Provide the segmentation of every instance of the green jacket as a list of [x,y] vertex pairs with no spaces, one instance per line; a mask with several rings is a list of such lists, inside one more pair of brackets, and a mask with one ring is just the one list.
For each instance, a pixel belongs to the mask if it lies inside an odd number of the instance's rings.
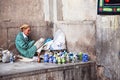
[[31,38],[26,39],[24,38],[22,32],[21,32],[19,33],[18,33],[17,37],[16,35],[15,44],[17,49],[20,53],[21,55],[28,58],[32,58],[37,50],[37,48],[33,45],[35,41],[30,39]]

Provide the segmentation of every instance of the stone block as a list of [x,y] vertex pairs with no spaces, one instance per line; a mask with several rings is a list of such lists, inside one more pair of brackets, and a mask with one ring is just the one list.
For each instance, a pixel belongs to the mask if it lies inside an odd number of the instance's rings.
[[17,62],[12,65],[10,64],[4,64],[0,63],[1,70],[0,73],[0,80],[97,80],[96,77],[96,75],[95,62],[80,63],[76,63],[60,64],[61,65],[57,64],[43,63],[38,64],[40,63],[31,62],[27,63],[23,62]]
[[43,1],[41,0],[35,0],[37,1],[29,0],[22,0],[18,1],[14,0],[3,0],[5,1],[1,0],[0,0],[1,4],[0,2],[0,17],[1,15],[0,19],[1,17],[0,22],[4,21],[2,22],[20,21],[23,21],[21,20],[26,21],[40,21],[44,19],[43,6]]
[[0,47],[6,49],[7,49],[7,44],[8,46],[7,39],[8,35],[7,34],[7,29],[5,29],[1,28],[0,31]]

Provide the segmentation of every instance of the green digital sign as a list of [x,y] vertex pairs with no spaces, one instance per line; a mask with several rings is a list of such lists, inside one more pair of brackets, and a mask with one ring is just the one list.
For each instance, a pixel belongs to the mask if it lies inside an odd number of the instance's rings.
[[120,0],[98,0],[98,6],[97,13],[100,15],[119,15],[120,13]]

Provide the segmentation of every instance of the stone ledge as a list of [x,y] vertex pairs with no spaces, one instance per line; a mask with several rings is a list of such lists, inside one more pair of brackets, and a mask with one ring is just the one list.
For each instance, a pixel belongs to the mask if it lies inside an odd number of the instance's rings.
[[60,24],[69,25],[94,25],[95,21],[96,20],[86,20],[82,21],[58,21],[54,23],[57,25],[62,25]]
[[0,80],[7,80],[16,78],[21,77],[31,76],[40,74],[44,74],[52,72],[56,72],[69,70],[73,70],[81,68],[84,68],[82,67],[86,68],[89,67],[87,68],[92,68],[93,66],[93,70],[95,66],[95,62],[92,62],[90,61],[85,63],[79,62],[81,63],[76,63],[60,64],[45,63],[41,63],[29,62],[28,63],[22,62],[17,62],[12,64],[10,63],[3,64],[5,63],[0,63],[0,70],[1,68],[0,75]]

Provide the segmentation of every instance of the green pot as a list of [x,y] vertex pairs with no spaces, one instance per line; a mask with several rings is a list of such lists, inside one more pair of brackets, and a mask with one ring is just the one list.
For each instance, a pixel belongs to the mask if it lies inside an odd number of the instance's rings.
[[66,61],[65,58],[62,58],[62,62],[63,64],[67,62]]
[[82,61],[82,54],[84,53],[80,52],[79,55],[79,60]]
[[57,58],[58,64],[61,64],[61,58],[59,57]]

